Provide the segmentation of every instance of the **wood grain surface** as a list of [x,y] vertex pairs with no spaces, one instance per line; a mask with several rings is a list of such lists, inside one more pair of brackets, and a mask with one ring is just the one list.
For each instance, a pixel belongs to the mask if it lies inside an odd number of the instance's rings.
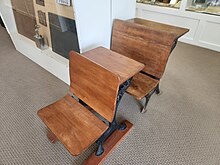
[[135,19],[131,19],[127,21],[129,22],[145,26],[149,28],[150,30],[150,28],[155,30],[156,31],[162,31],[170,33],[173,33],[176,37],[177,38],[181,37],[183,35],[189,31],[189,29],[184,28],[176,26],[174,26],[166,24],[161,23],[148,20],[137,18],[133,18]]
[[82,55],[91,60],[99,65],[116,74],[119,75],[120,80],[120,84],[124,82],[133,76],[144,68],[144,65],[132,59],[126,57],[118,53],[112,51],[108,49],[101,47],[99,47],[84,53]]
[[126,91],[128,93],[132,95],[137,99],[140,100],[153,90],[157,85],[159,82],[159,80],[154,79],[141,73],[137,73],[139,74],[136,74],[133,78],[129,87]]
[[56,143],[58,139],[57,138],[56,136],[53,132],[48,129],[47,134],[48,139],[53,143]]
[[188,31],[188,29],[181,28],[162,24],[145,20],[139,19],[133,19],[128,21],[116,20],[114,21],[112,39],[111,46],[111,50],[117,52],[135,60],[145,64],[143,71],[160,79],[163,75],[168,58],[170,54],[171,49],[176,39],[177,39]]
[[119,84],[119,78],[117,74],[113,73],[110,71],[97,64],[73,51],[71,51],[70,54],[70,92],[71,92],[83,101],[102,116],[110,122],[112,122],[115,112],[116,100],[118,92]]
[[108,126],[106,125],[99,119],[93,114],[80,104],[74,99],[71,96],[67,95],[65,97],[50,105],[38,111],[39,116],[52,132],[61,142],[68,150],[72,155],[77,155],[87,148],[97,140],[104,132]]

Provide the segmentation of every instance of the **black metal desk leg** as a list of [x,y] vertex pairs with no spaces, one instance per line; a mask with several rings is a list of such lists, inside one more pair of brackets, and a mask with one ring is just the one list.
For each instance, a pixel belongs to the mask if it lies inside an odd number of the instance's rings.
[[103,144],[106,139],[117,129],[122,130],[126,129],[126,124],[124,123],[122,124],[118,124],[117,120],[116,122],[116,116],[120,102],[122,98],[122,97],[126,91],[129,86],[131,82],[131,79],[128,80],[122,84],[120,85],[118,94],[117,99],[116,106],[115,115],[112,122],[110,124],[109,122],[109,127],[96,142],[98,144],[98,148],[96,152],[96,156],[101,156],[104,151]]

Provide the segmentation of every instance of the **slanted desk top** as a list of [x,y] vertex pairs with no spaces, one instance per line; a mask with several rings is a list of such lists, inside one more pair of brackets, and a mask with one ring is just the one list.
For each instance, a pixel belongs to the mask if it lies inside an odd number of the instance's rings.
[[189,31],[189,29],[179,27],[165,24],[151,21],[138,18],[133,18],[135,19],[131,19],[127,21],[133,23],[141,25],[143,25],[150,29],[150,28],[155,30],[156,31],[167,31],[169,33],[173,33],[176,37],[177,38],[181,37],[183,35]]
[[120,82],[121,84],[127,80],[132,77],[144,68],[144,64],[141,63],[117,53],[110,50],[102,47],[99,47],[84,53],[82,55],[105,68],[110,71],[116,74],[120,77]]

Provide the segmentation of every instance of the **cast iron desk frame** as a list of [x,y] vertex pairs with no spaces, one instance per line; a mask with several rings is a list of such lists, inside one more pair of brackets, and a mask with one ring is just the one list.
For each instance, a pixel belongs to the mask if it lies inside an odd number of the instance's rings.
[[116,117],[118,110],[119,105],[122,98],[122,97],[129,86],[131,82],[131,79],[133,78],[131,78],[129,79],[122,84],[120,85],[117,98],[115,114],[114,113],[114,117],[112,121],[113,122],[108,122],[109,127],[108,128],[96,142],[97,145],[98,143],[98,148],[96,152],[96,156],[101,156],[104,151],[103,144],[106,139],[117,129],[122,130],[126,129],[126,127],[127,127],[125,123],[123,123],[119,124],[116,119]]
[[[132,77],[141,70],[143,69],[144,65],[140,63],[135,61],[135,63],[138,63],[142,65],[142,67],[137,68],[137,72],[132,75],[129,76],[131,77],[127,77],[125,81],[120,84],[118,94],[116,103],[115,112],[112,122],[107,122],[108,126],[109,126],[108,128],[101,136],[96,142],[96,143],[98,146],[98,148],[96,152],[96,156],[100,156],[102,155],[104,151],[103,144],[108,137],[116,130],[123,130],[127,127],[125,123],[123,123],[119,124],[116,119],[116,117],[118,110],[119,105],[122,98],[122,97],[126,91],[129,86],[131,82]],[[104,65],[102,62],[94,60],[95,59],[90,59],[90,60],[100,64],[100,65],[105,67],[105,63]],[[97,48],[103,50],[107,53],[111,52],[110,50],[103,48]],[[88,55],[85,55],[87,58],[92,57],[92,54]],[[127,57],[123,56],[123,58],[127,58],[128,59]],[[97,56],[99,55],[95,54],[93,55],[97,55]],[[113,61],[116,62],[118,61]],[[84,55],[83,53],[82,55]],[[118,59],[120,59],[119,57]],[[110,70],[111,72],[111,69]]]

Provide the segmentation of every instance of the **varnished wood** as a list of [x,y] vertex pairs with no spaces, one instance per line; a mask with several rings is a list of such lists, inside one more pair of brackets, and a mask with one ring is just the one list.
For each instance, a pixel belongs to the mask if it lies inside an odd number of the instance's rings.
[[134,76],[128,89],[127,88],[127,93],[131,94],[132,95],[139,100],[140,100],[153,90],[157,85],[159,82],[159,80],[157,80],[143,74],[144,73],[139,73]]
[[99,47],[84,53],[82,55],[105,68],[110,71],[118,75],[119,75],[120,81],[120,83],[122,83],[133,76],[144,68],[144,65],[132,59],[126,57],[118,53],[112,51],[108,49],[101,47]]
[[145,64],[145,68],[141,71],[147,74],[139,74],[134,77],[131,83],[131,86],[126,91],[140,100],[148,94],[155,89],[164,72],[169,56],[172,50],[175,46],[176,40],[190,30],[178,27],[159,23],[137,18],[129,20],[125,21],[119,20],[115,20],[113,26],[111,49],[116,52]]
[[100,156],[96,156],[94,152],[91,156],[90,154],[90,156],[84,163],[84,165],[100,165],[113,150],[130,131],[133,125],[129,121],[125,121],[125,122],[127,126],[128,127],[124,130],[117,130],[105,141],[104,145],[103,145],[105,149],[104,153]]
[[160,79],[164,72],[165,68],[172,46],[177,39],[188,31],[188,29],[181,28],[162,24],[154,22],[141,19],[133,19],[128,21],[116,20],[114,21],[112,38],[111,49],[116,52],[145,64],[143,71]]
[[[169,25],[161,23],[148,20],[146,20],[138,18],[133,18],[135,19],[131,19],[127,21],[135,24],[137,24],[142,25],[150,29],[150,28],[154,30],[155,31],[159,31],[157,32],[163,31],[165,32],[174,34],[175,38],[179,38],[180,37],[189,31],[190,30],[185,28]],[[165,40],[164,38],[163,41]],[[159,37],[158,39],[160,39]],[[164,44],[166,44],[165,42]],[[171,44],[172,46],[172,43]]]
[[[100,64],[94,62],[87,57],[79,55],[79,54],[73,51],[70,54],[70,93],[63,98],[48,106],[38,111],[39,116],[47,126],[51,132],[48,132],[48,138],[54,143],[58,138],[72,155],[78,155],[101,137],[103,134],[110,126],[106,124],[93,113],[80,103],[79,99],[86,103],[90,107],[101,115],[106,119],[111,122],[115,116],[116,102],[118,92],[120,83],[118,75],[107,68],[105,68]],[[105,142],[103,146],[105,149],[103,154],[97,160],[93,158],[88,161],[92,160],[93,163],[102,161],[112,150],[122,138],[130,129],[132,125],[128,122],[126,122],[127,126],[126,130],[113,132]],[[133,62],[138,66],[142,66],[142,68],[136,68],[139,72],[144,66],[137,62]],[[73,94],[77,96],[77,100],[70,96]],[[119,62],[121,56],[116,56],[119,57]],[[131,76],[130,74],[127,79]]]
[[102,121],[89,111],[70,96],[66,95],[65,97],[50,105],[38,111],[39,116],[52,132],[61,142],[69,151],[73,155],[77,155],[87,148],[99,138],[104,132],[108,126],[102,122]]
[[54,135],[50,130],[48,130],[47,135],[48,139],[53,143],[54,143],[58,140],[56,136],[55,137],[55,133]]
[[96,64],[85,57],[82,56],[72,51],[70,54],[70,92],[74,93],[74,94],[102,116],[110,122],[112,121],[115,113],[116,100],[119,86],[119,77],[115,74],[106,69],[101,66]]

